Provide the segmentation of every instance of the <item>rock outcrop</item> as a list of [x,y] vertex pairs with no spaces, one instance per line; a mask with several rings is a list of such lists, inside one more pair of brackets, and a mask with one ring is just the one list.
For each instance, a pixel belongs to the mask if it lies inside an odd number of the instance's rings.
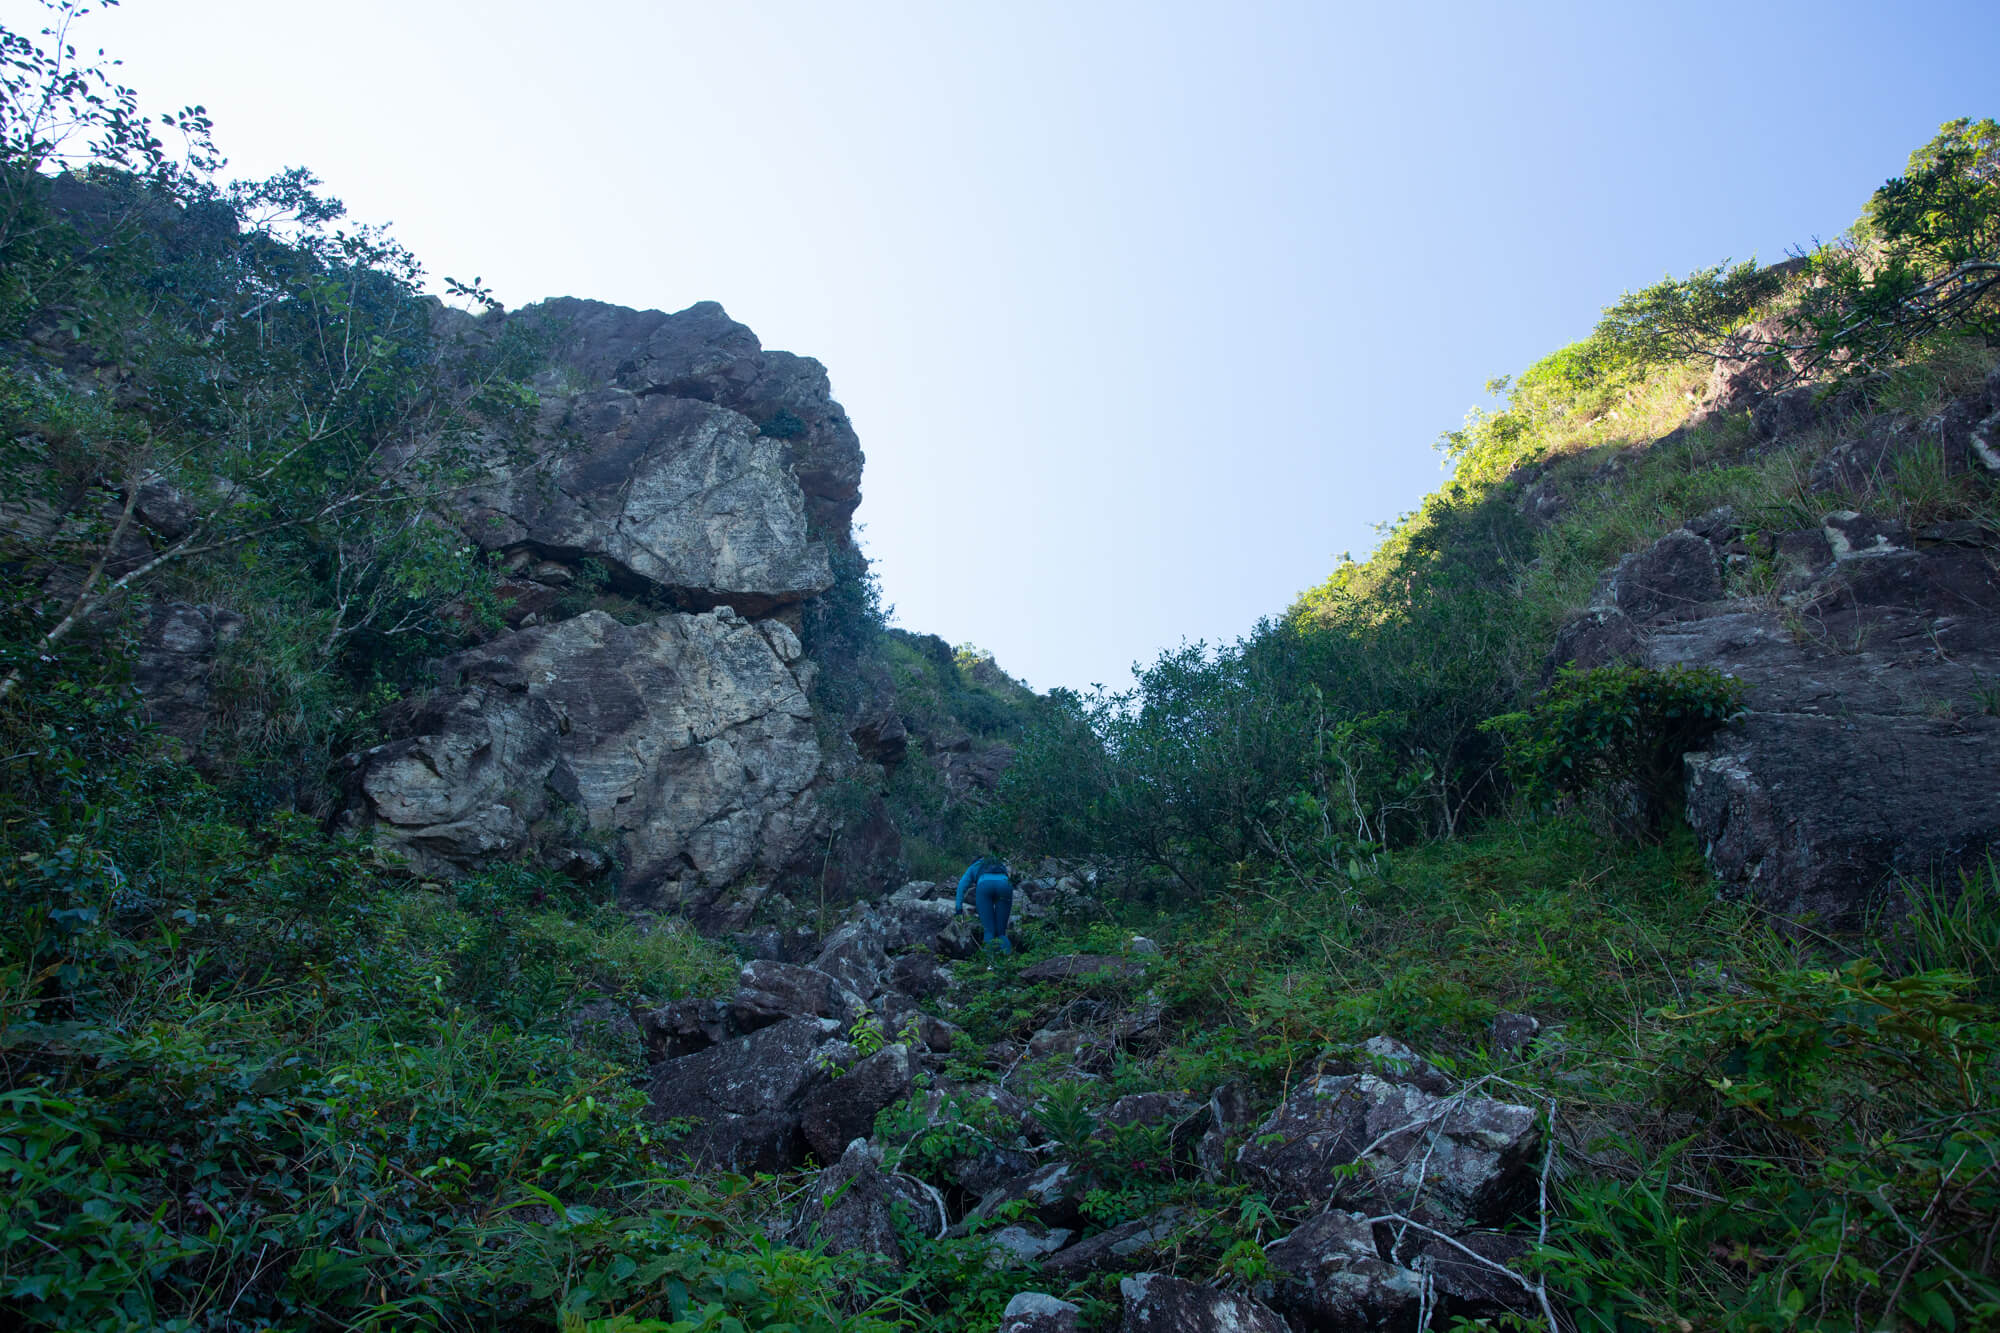
[[[1833,509],[1815,526],[1768,534],[1744,533],[1726,511],[1696,519],[1610,571],[1590,612],[1563,629],[1550,663],[1708,666],[1744,681],[1747,712],[1687,761],[1687,814],[1722,882],[1787,917],[1845,927],[1875,908],[1898,877],[1949,884],[2000,840],[2000,709],[1993,692],[2000,675],[2000,533],[1971,520],[1912,527],[1881,515]],[[2000,470],[1981,451],[1988,436],[2000,437],[2000,371],[1979,391],[1955,402],[1920,430],[1897,418],[1879,420],[1817,463],[1816,484],[1864,491],[1918,448],[1935,448],[1946,472]],[[1783,410],[1766,412],[1772,432],[1793,431],[1845,406],[1817,401],[1814,390],[1789,390]],[[1730,565],[1767,568],[1771,592],[1728,596],[1722,573]]]
[[832,399],[825,369],[810,359],[762,349],[754,334],[710,301],[670,315],[564,298],[510,315],[556,337],[555,365],[537,381],[544,401],[530,441],[494,442],[491,479],[462,496],[459,522],[483,549],[510,553],[523,571],[542,561],[556,565],[531,577],[566,580],[593,560],[619,584],[694,611],[726,604],[753,618],[780,612],[832,586],[828,544],[846,546],[864,458],[844,410]]
[[452,683],[412,719],[409,738],[355,756],[356,788],[382,834],[406,847],[422,868],[447,871],[527,849],[536,826],[564,803],[577,809],[586,830],[614,843],[628,901],[691,910],[699,919],[720,889],[750,872],[775,873],[795,858],[813,831],[821,756],[799,670],[801,648],[790,630],[775,621],[752,622],[721,606],[708,614],[669,614],[647,624],[623,625],[601,611],[508,635],[444,661],[441,670]]

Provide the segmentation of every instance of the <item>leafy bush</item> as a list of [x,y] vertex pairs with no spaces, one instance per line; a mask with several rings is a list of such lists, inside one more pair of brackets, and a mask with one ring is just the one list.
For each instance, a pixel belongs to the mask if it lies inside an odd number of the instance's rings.
[[1629,782],[1636,788],[1655,828],[1662,812],[1678,807],[1683,757],[1739,713],[1743,692],[1742,682],[1709,668],[1610,666],[1581,671],[1567,666],[1529,710],[1497,716],[1483,725],[1504,739],[1515,780],[1531,794],[1571,796]]

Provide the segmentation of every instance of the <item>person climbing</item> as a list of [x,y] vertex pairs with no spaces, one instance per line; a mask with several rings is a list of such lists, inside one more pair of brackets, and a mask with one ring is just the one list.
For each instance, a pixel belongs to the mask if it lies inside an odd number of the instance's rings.
[[988,947],[1010,954],[1013,948],[1006,934],[1013,895],[1013,888],[1005,863],[998,857],[987,855],[980,858],[967,868],[958,883],[955,914],[964,913],[968,888],[972,889],[978,918]]

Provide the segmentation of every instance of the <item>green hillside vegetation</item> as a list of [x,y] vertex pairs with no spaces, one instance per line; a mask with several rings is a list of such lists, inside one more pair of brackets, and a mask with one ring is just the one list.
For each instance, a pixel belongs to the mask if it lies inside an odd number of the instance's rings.
[[[154,1330],[559,1328],[577,1333],[861,1332],[984,1328],[1035,1275],[990,1267],[984,1239],[911,1236],[907,1273],[772,1238],[799,1181],[690,1172],[674,1146],[687,1126],[650,1121],[630,1008],[726,991],[738,959],[677,924],[621,912],[606,884],[516,865],[439,883],[333,830],[342,756],[428,687],[425,664],[497,625],[493,573],[436,514],[480,432],[533,411],[534,338],[444,336],[413,256],[344,216],[306,172],[224,186],[201,110],[149,121],[108,73],[0,28],[0,1031],[0,1317],[29,1328]],[[1524,1270],[1576,1329],[1978,1328],[2000,1325],[1993,1219],[2000,1216],[2000,883],[1913,885],[1910,914],[1855,938],[1784,932],[1716,892],[1684,824],[1619,822],[1604,785],[1658,770],[1608,755],[1678,753],[1733,707],[1725,683],[1618,670],[1543,689],[1552,634],[1616,557],[1722,502],[1772,532],[1833,507],[1801,480],[1839,425],[1758,454],[1737,418],[1682,429],[1718,339],[1788,309],[1823,370],[1894,410],[1924,416],[1994,364],[1995,126],[1953,124],[1873,201],[1855,237],[1778,280],[1728,268],[1627,298],[1596,333],[1509,383],[1506,405],[1445,438],[1453,478],[1385,539],[1237,645],[1167,652],[1126,693],[1033,697],[982,656],[887,628],[858,555],[804,626],[828,677],[816,702],[845,718],[886,681],[914,735],[887,788],[917,869],[943,874],[989,842],[1013,858],[1078,857],[1107,869],[1097,913],[1022,928],[1027,951],[1120,950],[1142,928],[1164,947],[1144,977],[1026,984],[1017,960],[959,965],[967,1068],[1077,1002],[1163,1002],[1160,1046],[1091,1084],[1031,1069],[1046,1124],[1112,1180],[1085,1201],[1093,1224],[1176,1213],[1179,1270],[1248,1286],[1287,1220],[1245,1186],[1189,1181],[1162,1134],[1095,1135],[1093,1114],[1119,1093],[1239,1081],[1270,1094],[1348,1043],[1386,1032],[1545,1111],[1555,1144]],[[222,720],[194,750],[142,721],[130,678],[134,638],[148,611],[173,600],[225,604],[244,618],[212,681]],[[1917,459],[1856,505],[2000,525],[1992,485]],[[976,1107],[929,1127],[914,1106],[887,1110],[879,1127],[918,1174],[984,1132]],[[991,799],[953,794],[925,737],[1015,752]],[[1555,1035],[1516,1057],[1489,1048],[1488,1021],[1527,1009]],[[1060,1291],[1111,1327],[1117,1277],[1093,1275]],[[1569,496],[1561,518],[1537,527],[1517,503],[1537,483]]]

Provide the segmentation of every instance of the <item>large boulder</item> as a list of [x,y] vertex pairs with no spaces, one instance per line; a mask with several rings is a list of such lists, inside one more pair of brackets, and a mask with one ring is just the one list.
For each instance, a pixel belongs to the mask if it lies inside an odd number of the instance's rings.
[[[1342,1203],[1422,1215],[1452,1227],[1495,1225],[1511,1216],[1531,1192],[1541,1139],[1538,1114],[1530,1108],[1473,1095],[1438,1096],[1370,1074],[1320,1075],[1303,1083],[1238,1152],[1238,1168],[1286,1206],[1320,1206]],[[1359,1163],[1361,1172],[1343,1169]]]
[[909,1097],[914,1087],[911,1053],[907,1047],[897,1042],[859,1060],[849,1068],[814,1085],[805,1096],[801,1129],[814,1154],[822,1161],[833,1161],[853,1139],[869,1136],[878,1112]]
[[1356,1329],[1415,1330],[1423,1302],[1423,1279],[1417,1274],[1379,1257],[1372,1227],[1363,1214],[1329,1209],[1308,1219],[1289,1234],[1265,1247],[1266,1260],[1281,1274],[1271,1298],[1274,1305],[1316,1329]]
[[742,1172],[786,1170],[802,1163],[808,1146],[802,1131],[802,1106],[810,1087],[826,1078],[818,1053],[836,1040],[841,1025],[835,1020],[800,1016],[654,1067],[648,1090],[653,1119],[694,1122],[685,1148],[696,1163]]
[[1273,1310],[1247,1297],[1156,1273],[1146,1273],[1122,1280],[1119,1286],[1124,1308],[1119,1333],[1290,1333],[1285,1319]]
[[446,660],[441,667],[451,686],[414,720],[411,738],[352,757],[366,811],[383,834],[445,870],[524,850],[531,826],[559,800],[577,806],[590,830],[617,842],[623,892],[635,904],[701,911],[724,886],[753,870],[787,867],[808,843],[819,815],[813,791],[821,759],[809,702],[793,667],[801,658],[797,640],[783,624],[748,621],[726,607],[704,614],[669,614],[649,623],[628,626],[597,610],[551,626],[524,629]]

